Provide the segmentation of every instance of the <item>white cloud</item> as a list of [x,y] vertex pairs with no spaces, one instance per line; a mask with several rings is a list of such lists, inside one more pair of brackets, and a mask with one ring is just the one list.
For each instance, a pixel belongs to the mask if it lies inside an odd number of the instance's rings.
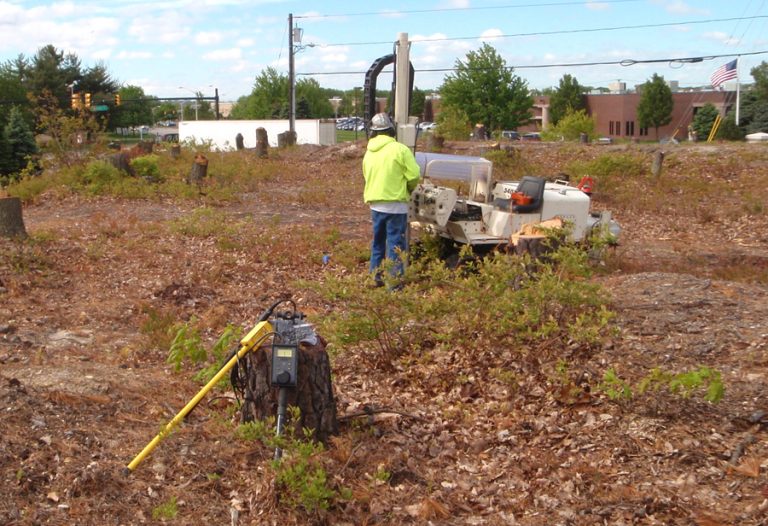
[[482,42],[492,42],[497,41],[500,36],[504,34],[501,30],[497,29],[489,29],[482,32],[479,40]]
[[349,57],[344,53],[336,53],[331,53],[323,54],[320,58],[321,62],[328,63],[345,63]]
[[206,53],[202,55],[202,59],[208,61],[234,61],[242,59],[242,50],[239,48],[232,48],[230,49],[224,49],[216,50]]
[[195,34],[194,39],[195,43],[199,45],[206,45],[215,44],[219,42],[223,39],[223,35],[221,32],[211,31],[207,32],[203,31]]
[[679,14],[688,15],[692,14],[701,15],[706,15],[710,14],[710,11],[706,9],[696,8],[691,6],[683,0],[651,0],[656,4],[661,6],[668,12],[674,14]]
[[129,60],[145,60],[153,58],[153,53],[148,51],[121,51],[114,57],[118,59]]
[[95,60],[107,61],[112,55],[112,49],[103,49],[92,52],[90,56]]
[[[133,19],[127,30],[128,35],[132,37],[141,43],[157,43],[174,44],[180,42],[189,40],[189,36],[191,31],[186,22],[174,13],[164,12],[152,17],[138,17]],[[157,21],[161,21],[160,25]]]
[[715,31],[717,32],[707,32],[702,35],[705,39],[713,40],[724,45],[732,46],[740,44],[738,39],[723,32]]
[[588,9],[598,11],[606,10],[610,8],[610,5],[604,2],[588,0],[585,5]]

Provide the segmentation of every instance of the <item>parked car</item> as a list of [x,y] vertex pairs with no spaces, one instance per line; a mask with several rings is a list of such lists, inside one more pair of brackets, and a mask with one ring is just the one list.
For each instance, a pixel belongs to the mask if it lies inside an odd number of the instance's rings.
[[520,140],[520,135],[517,131],[509,130],[503,130],[501,136],[502,134],[502,138],[512,140]]
[[540,133],[536,132],[528,132],[530,133],[525,133],[521,138],[522,141],[540,141],[541,137]]
[[427,131],[432,130],[437,127],[436,123],[428,121],[425,121],[418,124],[418,129],[420,130]]

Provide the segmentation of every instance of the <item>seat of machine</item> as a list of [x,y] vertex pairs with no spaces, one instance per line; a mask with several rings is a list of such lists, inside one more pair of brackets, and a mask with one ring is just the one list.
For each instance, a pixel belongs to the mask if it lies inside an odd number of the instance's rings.
[[520,213],[528,213],[537,211],[542,205],[546,180],[542,177],[530,176],[524,176],[514,192],[524,194],[531,198],[530,203],[526,204],[516,204],[512,206],[512,211]]

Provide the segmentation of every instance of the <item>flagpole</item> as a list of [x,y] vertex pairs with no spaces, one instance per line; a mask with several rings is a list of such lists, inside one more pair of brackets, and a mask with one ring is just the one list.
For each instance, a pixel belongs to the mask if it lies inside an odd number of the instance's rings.
[[739,57],[737,57],[736,62],[736,79],[737,83],[736,88],[736,104],[735,123],[737,127],[739,125],[740,109],[740,82],[738,73],[739,61]]

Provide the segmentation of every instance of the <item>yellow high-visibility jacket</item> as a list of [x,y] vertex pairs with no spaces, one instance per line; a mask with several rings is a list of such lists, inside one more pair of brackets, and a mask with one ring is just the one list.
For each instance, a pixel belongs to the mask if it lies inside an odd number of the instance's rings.
[[365,180],[364,199],[365,203],[380,202],[408,202],[411,193],[418,183],[420,176],[420,169],[411,150],[405,145],[386,135],[379,135],[369,140],[363,162],[363,173]]

